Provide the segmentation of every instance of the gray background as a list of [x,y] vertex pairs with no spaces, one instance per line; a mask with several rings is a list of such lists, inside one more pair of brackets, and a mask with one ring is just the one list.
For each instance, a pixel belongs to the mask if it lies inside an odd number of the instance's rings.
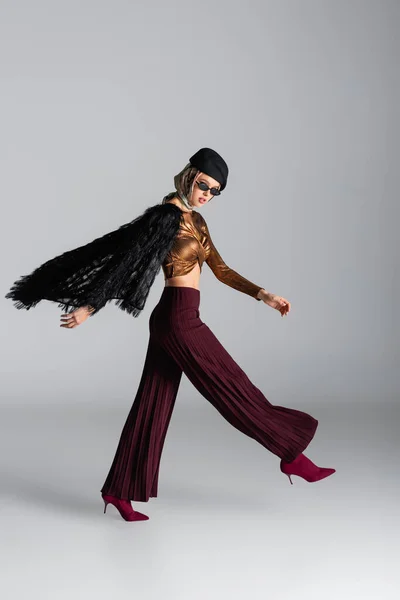
[[[54,1],[3,1],[0,8],[2,338],[1,353],[1,511],[6,573],[2,580],[8,597],[67,598],[108,597],[111,592],[178,599],[217,598],[300,598],[375,597],[394,598],[394,564],[398,533],[398,376],[397,260],[399,120],[399,2],[385,0],[202,2]],[[157,277],[141,317],[134,319],[111,304],[74,331],[59,328],[59,307],[46,301],[29,311],[17,311],[4,296],[14,280],[48,259],[118,227],[173,190],[173,177],[202,145],[214,148],[225,158],[231,170],[226,191],[203,209],[214,243],[229,266],[257,284],[292,301],[289,317],[218,282],[205,264],[202,275],[200,315],[271,403],[310,411],[321,423],[306,455],[322,466],[334,466],[338,471],[325,481],[309,484],[297,477],[290,488],[275,456],[230,427],[183,376],[162,459],[158,499],[133,505],[150,515],[150,521],[125,524],[109,505],[105,518],[99,493],[141,375],[148,336],[148,318],[163,289],[162,273]]]

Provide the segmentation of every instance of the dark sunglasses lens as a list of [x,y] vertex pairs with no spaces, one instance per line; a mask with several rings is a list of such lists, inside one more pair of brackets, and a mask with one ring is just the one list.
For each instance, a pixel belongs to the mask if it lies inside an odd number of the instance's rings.
[[199,188],[203,191],[207,191],[210,190],[210,193],[214,196],[220,195],[221,191],[217,188],[209,188],[209,186],[204,182],[195,182],[197,183]]

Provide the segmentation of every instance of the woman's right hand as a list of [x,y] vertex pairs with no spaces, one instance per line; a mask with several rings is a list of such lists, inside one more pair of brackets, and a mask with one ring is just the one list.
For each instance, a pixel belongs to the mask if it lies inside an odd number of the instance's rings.
[[61,327],[68,328],[73,328],[83,323],[90,315],[93,311],[92,307],[88,306],[83,306],[68,314],[63,313],[61,316],[61,321],[64,323],[59,326]]

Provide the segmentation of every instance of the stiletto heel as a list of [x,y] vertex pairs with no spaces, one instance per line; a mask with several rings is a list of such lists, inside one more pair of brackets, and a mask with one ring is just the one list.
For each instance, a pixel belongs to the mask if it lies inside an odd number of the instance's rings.
[[327,477],[337,471],[333,468],[329,468],[319,467],[310,460],[304,454],[300,453],[292,462],[287,462],[281,459],[280,464],[280,470],[289,477],[290,483],[293,484],[290,476],[295,475],[300,476],[308,482],[315,482]]
[[130,501],[121,499],[114,496],[109,495],[101,493],[104,503],[104,513],[106,512],[106,508],[109,503],[116,507],[123,519],[127,521],[132,521],[147,520],[150,518],[143,513],[134,510],[131,505]]

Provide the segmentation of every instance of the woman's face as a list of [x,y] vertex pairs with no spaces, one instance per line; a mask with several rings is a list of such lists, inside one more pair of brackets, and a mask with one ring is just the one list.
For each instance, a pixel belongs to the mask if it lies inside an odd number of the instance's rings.
[[195,179],[191,196],[189,199],[190,203],[193,207],[200,207],[208,203],[213,197],[210,190],[204,191],[200,189],[196,182],[204,182],[210,188],[216,188],[220,189],[220,183],[216,180],[209,176],[203,173],[199,173]]

